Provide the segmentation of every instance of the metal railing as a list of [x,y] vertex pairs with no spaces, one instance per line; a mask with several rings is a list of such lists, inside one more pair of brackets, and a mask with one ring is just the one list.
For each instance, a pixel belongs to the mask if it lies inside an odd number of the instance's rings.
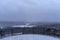
[[6,37],[9,36],[15,35],[28,34],[37,34],[50,35],[60,37],[60,29],[53,28],[45,27],[30,27],[32,28],[28,27],[10,27],[12,28],[8,28],[0,29],[0,38]]

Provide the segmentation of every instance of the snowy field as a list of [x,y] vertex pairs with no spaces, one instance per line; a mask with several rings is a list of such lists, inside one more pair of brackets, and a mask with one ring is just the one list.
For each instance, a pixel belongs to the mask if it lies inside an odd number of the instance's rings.
[[39,35],[34,35],[30,34],[32,35],[28,34],[30,35],[22,35],[12,36],[1,39],[0,40],[60,40],[59,38],[51,37],[51,36]]

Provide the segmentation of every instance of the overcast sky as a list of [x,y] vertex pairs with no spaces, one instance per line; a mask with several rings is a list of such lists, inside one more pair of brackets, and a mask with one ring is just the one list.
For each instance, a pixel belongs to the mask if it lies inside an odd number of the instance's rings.
[[60,22],[60,0],[0,0],[0,21],[28,21],[32,22],[34,21],[37,22],[35,21],[46,22]]

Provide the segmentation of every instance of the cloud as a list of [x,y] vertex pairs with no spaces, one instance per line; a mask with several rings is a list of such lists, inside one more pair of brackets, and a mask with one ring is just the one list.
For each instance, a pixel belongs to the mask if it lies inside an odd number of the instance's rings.
[[[59,17],[60,13],[60,10],[59,12],[60,8],[60,0],[0,0],[0,20],[6,21],[22,21],[20,20],[27,21],[34,21],[47,22],[58,22],[60,19],[60,15]],[[16,19],[17,20],[15,20],[15,19]]]

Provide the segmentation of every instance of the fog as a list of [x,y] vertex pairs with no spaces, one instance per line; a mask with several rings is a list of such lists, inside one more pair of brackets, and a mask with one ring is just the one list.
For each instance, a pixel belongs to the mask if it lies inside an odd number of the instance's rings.
[[35,22],[39,21],[40,22],[60,22],[60,0],[0,0],[0,21],[24,21]]

